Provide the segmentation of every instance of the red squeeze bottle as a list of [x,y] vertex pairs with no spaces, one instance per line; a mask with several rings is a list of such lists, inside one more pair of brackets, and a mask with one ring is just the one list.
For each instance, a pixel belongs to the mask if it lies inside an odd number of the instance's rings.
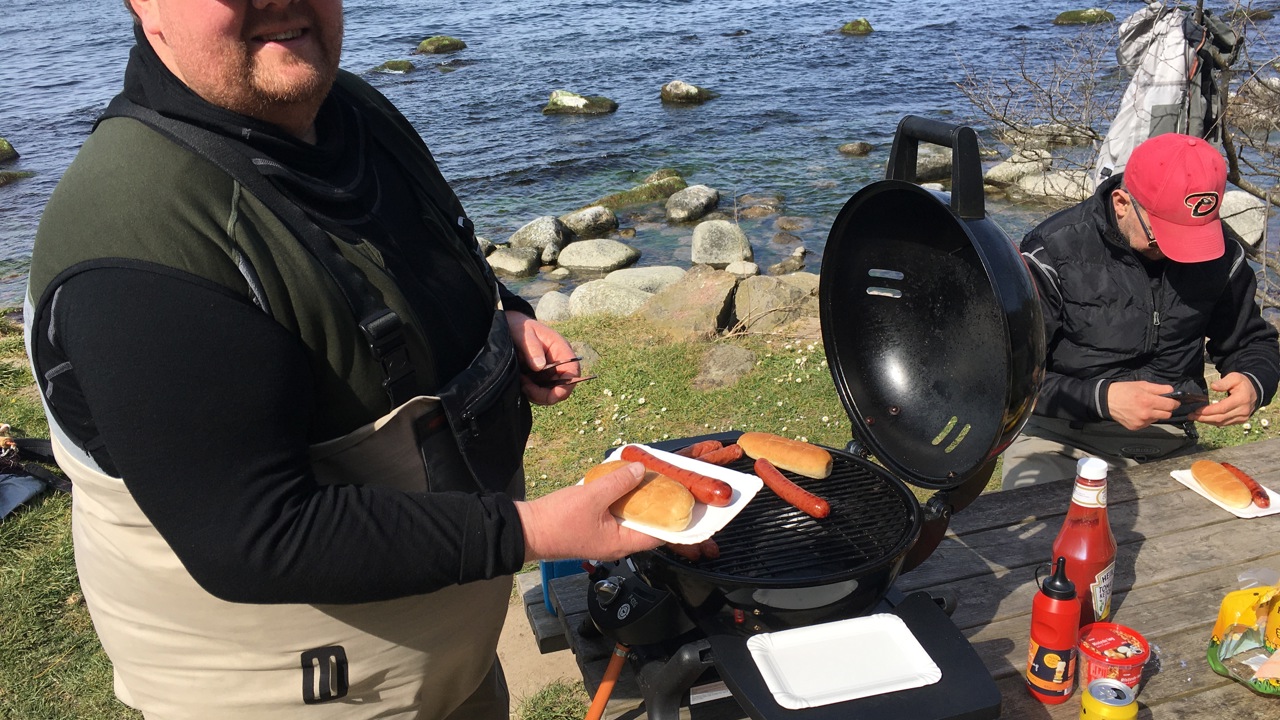
[[1071,504],[1061,529],[1053,544],[1051,558],[1066,557],[1066,576],[1074,585],[1081,601],[1079,626],[1105,620],[1109,616],[1114,573],[1114,564],[1117,546],[1109,524],[1107,512],[1107,464],[1105,460],[1090,457],[1081,459],[1077,465],[1077,476]]
[[1066,558],[1059,556],[1053,575],[1043,583],[1033,602],[1027,667],[1025,675],[1028,690],[1033,697],[1047,704],[1059,704],[1065,702],[1074,691],[1080,600],[1077,596],[1075,586],[1067,577],[1065,569]]

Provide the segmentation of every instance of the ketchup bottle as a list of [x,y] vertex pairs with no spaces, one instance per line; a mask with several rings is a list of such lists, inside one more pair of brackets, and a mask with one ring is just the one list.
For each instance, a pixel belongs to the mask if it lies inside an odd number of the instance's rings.
[[1108,464],[1100,458],[1082,458],[1077,465],[1077,476],[1071,504],[1061,529],[1052,546],[1052,558],[1066,558],[1066,576],[1074,585],[1080,598],[1080,627],[1109,617],[1116,550],[1116,543],[1110,527],[1106,508]]
[[1028,663],[1025,674],[1027,688],[1032,696],[1047,704],[1061,704],[1069,698],[1074,688],[1080,609],[1080,603],[1074,584],[1066,577],[1066,557],[1059,557],[1053,575],[1045,581],[1034,598],[1031,619]]

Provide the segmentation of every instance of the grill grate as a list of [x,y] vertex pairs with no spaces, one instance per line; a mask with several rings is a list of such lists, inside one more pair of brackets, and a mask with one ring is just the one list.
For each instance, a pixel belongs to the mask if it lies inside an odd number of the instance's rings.
[[[783,471],[785,475],[805,489],[827,500],[832,509],[828,518],[817,520],[778,497],[767,486],[714,538],[721,552],[716,560],[703,559],[694,565],[701,571],[750,581],[773,580],[789,585],[868,570],[901,553],[903,540],[913,525],[915,501],[905,487],[897,486],[862,462],[834,452],[833,474],[819,481]],[[753,459],[744,458],[728,467],[752,475]]]

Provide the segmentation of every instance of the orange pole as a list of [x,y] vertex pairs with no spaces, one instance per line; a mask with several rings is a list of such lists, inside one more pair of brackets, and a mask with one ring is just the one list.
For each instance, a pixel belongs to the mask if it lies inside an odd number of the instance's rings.
[[628,646],[618,642],[613,650],[613,654],[607,667],[600,685],[586,716],[585,720],[598,720],[602,717],[616,681],[620,674],[626,657],[628,653]]

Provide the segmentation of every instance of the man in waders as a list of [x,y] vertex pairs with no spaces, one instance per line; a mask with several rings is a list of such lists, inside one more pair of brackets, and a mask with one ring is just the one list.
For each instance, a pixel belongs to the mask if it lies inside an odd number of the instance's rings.
[[471,224],[417,133],[386,99],[353,75],[338,70],[343,24],[341,0],[128,0],[136,38],[120,93],[100,120],[49,201],[36,238],[26,308],[27,345],[49,420],[57,462],[74,481],[73,528],[77,567],[94,626],[114,667],[116,695],[151,720],[326,718],[506,718],[509,703],[495,651],[515,570],[537,558],[616,558],[656,546],[659,541],[618,525],[607,506],[640,482],[641,466],[631,464],[601,481],[525,502],[521,457],[530,426],[529,402],[552,404],[568,398],[577,363],[534,373],[574,355],[564,338],[533,319],[530,306],[497,283],[477,247]]
[[[1133,150],[1124,172],[1103,182],[1089,200],[1055,214],[1027,234],[1020,248],[1037,282],[1045,323],[1048,371],[1031,420],[1003,456],[1003,488],[1074,477],[1077,458],[1099,456],[1116,468],[1196,450],[1198,438],[1194,421],[1222,427],[1242,423],[1274,396],[1280,375],[1280,355],[1276,329],[1262,318],[1255,298],[1256,278],[1239,244],[1225,242],[1219,212],[1226,181],[1226,165],[1219,151],[1202,139],[1168,132],[1148,139]],[[1222,376],[1210,385],[1205,382],[1205,353]],[[1227,395],[1210,403],[1208,389]]]

